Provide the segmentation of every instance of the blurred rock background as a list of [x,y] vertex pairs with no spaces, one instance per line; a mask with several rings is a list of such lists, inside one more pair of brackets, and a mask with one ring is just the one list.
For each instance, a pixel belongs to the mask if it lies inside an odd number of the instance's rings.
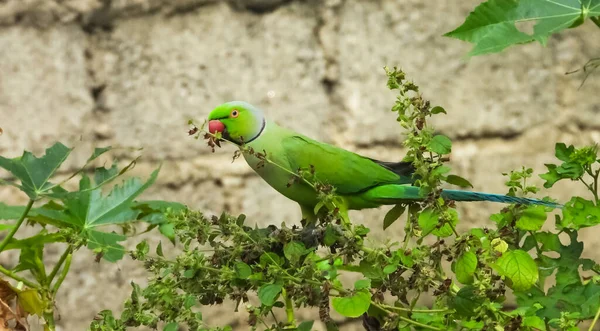
[[[504,193],[502,172],[527,166],[543,172],[545,163],[552,162],[555,141],[582,144],[600,142],[600,77],[592,75],[580,89],[582,75],[564,75],[600,54],[599,30],[590,23],[552,38],[546,48],[536,44],[515,47],[502,54],[466,59],[470,45],[441,36],[459,25],[479,1],[314,0],[300,1],[270,0],[0,0],[0,128],[0,155],[14,157],[26,149],[39,153],[57,140],[77,148],[72,160],[61,170],[66,173],[83,163],[92,146],[144,147],[143,157],[132,173],[146,177],[160,162],[164,164],[157,183],[145,197],[175,200],[209,213],[244,213],[258,224],[297,222],[301,214],[294,203],[281,196],[254,175],[241,159],[231,164],[232,148],[228,146],[212,154],[203,142],[187,137],[187,120],[192,118],[199,122],[218,104],[230,100],[245,100],[259,106],[281,124],[315,138],[359,153],[386,160],[402,159],[401,130],[389,110],[396,96],[387,90],[383,65],[402,67],[419,86],[425,97],[449,111],[434,122],[438,130],[454,139],[451,167],[472,181],[478,191]],[[61,330],[83,330],[100,309],[118,309],[129,293],[129,281],[145,279],[142,267],[127,258],[117,264],[94,263],[93,253],[84,250],[76,254],[72,269],[58,300]],[[353,220],[373,227],[373,241],[402,234],[402,227],[397,224],[383,234],[380,224],[386,209],[353,212]],[[502,207],[498,205],[461,203],[462,228],[489,223],[488,216]],[[207,322],[238,321],[234,329],[244,330],[245,313],[234,314],[230,308],[207,308]],[[550,191],[541,191],[563,201],[581,189],[570,183],[562,183]],[[11,204],[24,203],[26,196],[1,186],[0,201]],[[600,258],[593,230],[584,232],[587,255]],[[17,256],[4,255],[0,262],[11,266]],[[117,153],[122,160],[132,157],[126,148]]]

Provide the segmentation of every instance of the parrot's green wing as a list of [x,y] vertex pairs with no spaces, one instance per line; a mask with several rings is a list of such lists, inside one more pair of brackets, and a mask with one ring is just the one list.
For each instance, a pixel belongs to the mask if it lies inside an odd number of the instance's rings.
[[367,158],[343,149],[330,145],[299,135],[294,135],[284,138],[281,142],[290,166],[295,170],[299,168],[308,169],[312,165],[314,167],[317,180],[333,185],[339,194],[348,195],[363,192],[378,185],[389,184],[412,184],[412,164],[403,162],[395,163],[383,162]]

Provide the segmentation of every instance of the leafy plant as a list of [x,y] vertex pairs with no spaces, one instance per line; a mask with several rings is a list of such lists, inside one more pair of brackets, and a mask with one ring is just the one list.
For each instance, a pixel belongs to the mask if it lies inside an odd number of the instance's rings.
[[[26,206],[9,206],[0,202],[0,220],[8,220],[0,225],[5,236],[0,242],[0,253],[12,250],[20,251],[18,265],[10,269],[0,266],[0,273],[17,282],[14,286],[0,279],[2,294],[0,298],[2,316],[11,316],[18,328],[25,328],[27,315],[37,315],[44,318],[46,330],[55,330],[54,303],[56,295],[69,271],[73,254],[83,246],[97,254],[97,258],[112,262],[119,260],[124,256],[125,248],[120,244],[131,232],[131,223],[143,220],[149,222],[151,228],[161,225],[164,221],[162,214],[169,208],[183,209],[183,205],[161,202],[135,202],[134,200],[156,180],[159,169],[155,170],[145,183],[137,178],[129,178],[112,188],[108,194],[102,194],[102,188],[124,174],[135,165],[137,158],[120,170],[116,162],[112,166],[89,169],[92,162],[112,148],[96,148],[84,166],[63,180],[58,182],[59,169],[73,150],[60,143],[56,143],[39,158],[26,151],[21,157],[13,158],[0,157],[0,167],[11,173],[15,180],[0,182],[5,185],[12,185],[28,196],[29,200]],[[44,256],[47,245],[62,244],[65,250],[51,269]],[[38,225],[36,235],[18,240],[15,236],[26,220],[29,225]],[[64,188],[65,184],[76,176],[80,177],[78,190],[70,191]],[[122,229],[121,233],[108,230],[108,225],[119,225]],[[2,318],[3,327],[7,320]]]
[[[588,19],[600,28],[600,0],[487,0],[474,9],[461,26],[444,35],[472,43],[474,46],[468,56],[474,56],[499,52],[513,45],[537,41],[546,46],[548,38],[552,35],[567,29],[578,27]],[[528,22],[534,23],[532,32],[526,32],[524,26]]]
[[[555,231],[542,230],[550,210],[542,206],[511,205],[492,215],[488,226],[459,233],[456,228],[460,220],[453,201],[446,201],[440,195],[442,185],[472,186],[467,180],[451,174],[451,169],[444,163],[452,147],[450,139],[435,133],[426,121],[430,116],[445,113],[443,108],[430,106],[401,70],[386,68],[389,88],[399,91],[393,110],[406,133],[407,160],[416,167],[416,184],[429,197],[425,201],[392,207],[383,221],[383,228],[394,226],[401,215],[406,215],[404,240],[367,245],[368,227],[345,220],[337,213],[335,192],[328,186],[315,180],[315,168],[290,172],[290,185],[303,181],[310,183],[322,199],[319,223],[305,226],[270,225],[264,229],[252,226],[243,215],[206,216],[200,212],[186,209],[168,211],[165,215],[166,223],[173,227],[176,240],[184,250],[173,259],[164,255],[162,244],[152,249],[144,240],[130,253],[133,258],[141,261],[150,274],[149,283],[144,289],[132,282],[132,292],[119,319],[110,311],[102,311],[91,325],[92,330],[125,330],[129,327],[146,326],[172,331],[183,325],[191,330],[231,330],[232,326],[211,326],[201,315],[202,308],[232,300],[237,309],[246,310],[248,328],[268,330],[310,330],[315,321],[298,321],[295,312],[300,307],[313,307],[328,330],[338,330],[338,321],[331,316],[331,309],[348,318],[361,318],[367,330],[575,330],[582,321],[594,319],[592,329],[600,313],[600,266],[591,260],[582,258],[583,244],[578,241],[577,229],[600,223],[598,189],[600,161],[595,147],[576,148],[557,143],[556,156],[563,163],[547,166],[548,172],[541,176],[549,187],[564,179],[579,181],[590,191],[593,201],[574,196],[556,217]],[[530,168],[506,173],[508,194],[525,196],[537,193],[539,189],[527,181],[534,175]],[[219,147],[223,140],[194,127],[189,133],[207,139],[211,148]],[[242,150],[254,154],[264,162],[275,164],[265,156],[241,145]],[[342,281],[342,274],[355,274],[353,283]],[[421,298],[427,296],[434,297],[434,302],[426,307]],[[515,295],[518,306],[507,300],[508,291]],[[560,238],[563,233],[569,238],[568,243]],[[555,285],[548,288],[550,278]]]

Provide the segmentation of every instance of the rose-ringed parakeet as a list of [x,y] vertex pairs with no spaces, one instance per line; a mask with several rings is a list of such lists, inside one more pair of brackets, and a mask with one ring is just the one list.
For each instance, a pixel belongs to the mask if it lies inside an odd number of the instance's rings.
[[[266,158],[272,162],[265,162],[255,153],[248,152],[249,149],[242,149],[242,153],[250,167],[277,191],[300,205],[303,218],[309,221],[316,220],[314,210],[319,201],[317,193],[313,187],[301,181],[289,186],[291,173],[296,173],[300,169],[313,169],[316,180],[334,187],[336,195],[341,198],[341,205],[337,206],[343,218],[347,218],[347,210],[374,208],[383,205],[392,205],[424,199],[418,187],[412,186],[414,170],[410,162],[384,162],[365,157],[332,145],[320,142],[280,126],[266,118],[260,109],[246,102],[234,101],[219,105],[209,115],[208,129],[210,133],[221,132],[222,138],[239,145],[243,144],[254,151],[266,154]],[[533,199],[494,194],[457,190],[443,190],[441,194],[446,199],[458,201],[490,201],[504,203],[537,204],[552,207],[559,207],[554,203]]]

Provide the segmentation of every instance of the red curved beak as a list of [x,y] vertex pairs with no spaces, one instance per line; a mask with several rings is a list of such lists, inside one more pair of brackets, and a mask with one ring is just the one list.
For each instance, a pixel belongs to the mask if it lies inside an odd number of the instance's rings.
[[215,134],[217,132],[221,132],[221,133],[225,130],[225,126],[224,125],[221,121],[217,120],[210,120],[208,124],[208,129],[211,134]]

